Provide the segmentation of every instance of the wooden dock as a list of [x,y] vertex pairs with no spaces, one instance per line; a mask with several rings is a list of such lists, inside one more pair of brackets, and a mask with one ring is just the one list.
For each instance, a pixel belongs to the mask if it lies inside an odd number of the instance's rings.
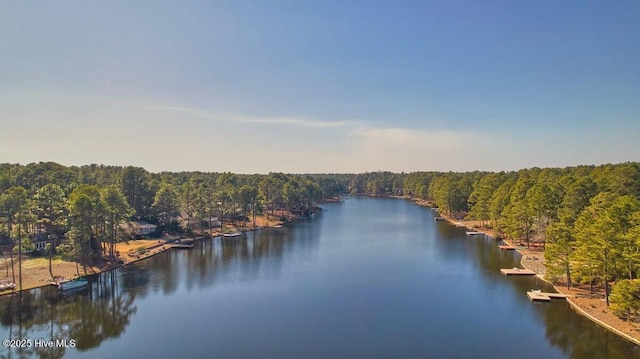
[[533,302],[534,301],[549,301],[552,299],[563,299],[569,297],[569,295],[558,293],[543,292],[533,291],[528,291],[527,294],[528,298]]
[[517,247],[516,246],[506,245],[499,245],[499,248],[502,250],[515,250]]
[[550,301],[551,299],[550,297],[540,292],[527,291],[527,295],[529,299],[533,302],[534,301]]
[[184,244],[178,243],[180,244],[174,244],[173,243],[172,248],[177,249],[191,249],[195,246],[192,244]]
[[559,293],[542,293],[553,299],[564,299],[570,297],[570,295]]
[[511,275],[533,275],[537,274],[533,271],[526,269],[516,268],[513,268],[509,269],[500,269],[501,273],[508,276]]

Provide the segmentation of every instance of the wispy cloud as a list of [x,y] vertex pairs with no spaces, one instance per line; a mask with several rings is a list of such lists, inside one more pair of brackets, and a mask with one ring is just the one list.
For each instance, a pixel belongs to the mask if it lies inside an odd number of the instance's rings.
[[463,131],[430,130],[399,128],[363,128],[353,132],[352,136],[353,140],[352,155],[358,160],[352,165],[359,170],[388,170],[397,171],[436,170],[472,170],[478,168],[478,158],[488,158],[495,149],[492,143],[496,143],[494,135]]
[[[249,135],[262,140],[246,142],[244,149],[247,153],[251,153],[255,163],[270,163],[273,158],[280,159],[273,169],[294,172],[315,172],[319,171],[358,172],[381,170],[408,171],[436,169],[441,170],[469,170],[478,168],[478,163],[496,157],[491,155],[496,149],[492,144],[501,142],[493,135],[470,131],[460,131],[395,127],[383,127],[364,121],[322,121],[315,119],[296,117],[258,117],[224,113],[215,109],[206,110],[188,107],[154,106],[151,110],[172,113],[171,117],[189,116],[231,124],[261,124],[290,127],[285,131],[268,131],[259,128],[247,129],[217,129],[222,132]],[[340,130],[327,133],[323,131],[309,131],[310,128],[321,130]]]
[[352,121],[322,121],[313,119],[309,119],[297,117],[290,117],[268,116],[262,117],[242,116],[220,113],[214,111],[185,107],[161,106],[153,106],[146,109],[161,111],[169,111],[181,113],[223,122],[236,123],[287,125],[303,127],[324,128],[345,128],[359,126],[358,122]]

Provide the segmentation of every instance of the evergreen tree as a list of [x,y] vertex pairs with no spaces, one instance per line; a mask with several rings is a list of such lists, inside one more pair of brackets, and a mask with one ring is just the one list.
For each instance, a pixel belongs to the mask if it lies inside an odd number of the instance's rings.
[[161,217],[165,230],[169,233],[171,233],[171,217],[173,212],[177,211],[178,207],[178,195],[176,191],[174,186],[168,183],[163,183],[160,188],[156,194],[152,207],[154,208]]

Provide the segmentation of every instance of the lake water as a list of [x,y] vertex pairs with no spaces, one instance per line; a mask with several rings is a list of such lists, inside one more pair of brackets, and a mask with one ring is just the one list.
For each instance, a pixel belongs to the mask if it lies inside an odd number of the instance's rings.
[[640,358],[640,348],[617,337],[573,312],[564,301],[534,304],[526,298],[526,290],[546,287],[533,277],[514,278],[501,275],[498,269],[518,266],[519,254],[499,250],[494,240],[481,236],[466,236],[464,230],[442,222],[433,222],[433,212],[404,200],[353,198],[341,202],[322,205],[326,210],[310,219],[281,228],[249,233],[235,240],[217,238],[198,242],[193,250],[173,250],[141,262],[91,278],[90,290],[62,296],[52,287],[0,298],[0,338],[49,339],[74,339],[75,347],[14,349],[0,348],[0,357],[89,358],[410,358],[546,358]]

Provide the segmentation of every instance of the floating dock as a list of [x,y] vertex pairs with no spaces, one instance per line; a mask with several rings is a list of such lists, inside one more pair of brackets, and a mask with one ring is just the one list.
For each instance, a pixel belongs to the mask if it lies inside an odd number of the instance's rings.
[[499,248],[502,250],[515,250],[517,247],[516,246],[506,245],[499,245]]
[[537,301],[549,301],[552,299],[548,296],[544,295],[544,293],[531,291],[527,291],[527,293],[526,293],[528,297],[532,302]]
[[533,302],[534,301],[549,301],[552,299],[563,299],[569,297],[569,295],[558,293],[554,293],[535,291],[528,291],[527,294],[528,298]]
[[537,274],[533,271],[526,269],[517,268],[514,268],[510,269],[500,269],[501,273],[508,276],[511,275],[533,275]]
[[173,243],[172,248],[177,249],[191,249],[195,246],[192,244],[174,244]]

